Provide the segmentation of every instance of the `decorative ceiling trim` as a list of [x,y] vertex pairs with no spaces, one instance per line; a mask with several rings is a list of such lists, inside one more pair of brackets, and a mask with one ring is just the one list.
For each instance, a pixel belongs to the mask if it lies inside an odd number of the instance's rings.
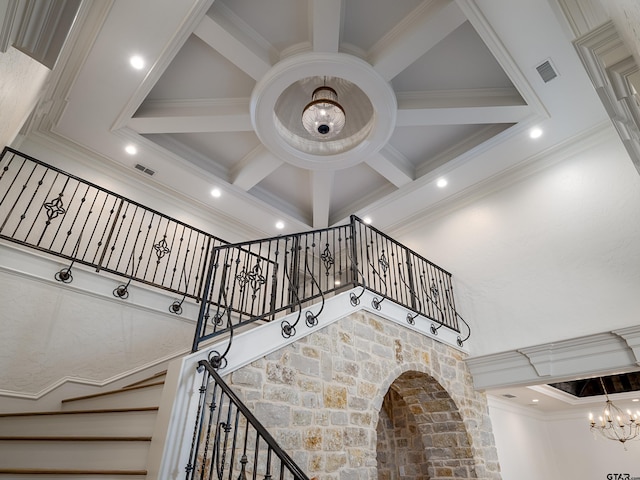
[[[362,163],[365,158],[377,152],[387,143],[395,126],[397,107],[395,94],[389,83],[384,80],[367,62],[347,54],[310,52],[284,59],[274,66],[254,87],[251,100],[251,119],[258,138],[274,155],[295,166],[312,170],[326,170],[343,169]],[[314,76],[320,77],[329,76],[344,79],[356,85],[368,98],[373,107],[374,115],[371,121],[371,128],[365,139],[346,151],[331,155],[316,155],[293,147],[282,135],[274,118],[274,111],[279,98],[288,87],[297,81]]]
[[617,31],[613,22],[610,21],[577,39],[574,44],[580,58],[601,100],[638,172],[640,173],[640,97],[637,92],[640,88],[638,80],[633,78],[638,74],[639,69],[632,52]]
[[582,377],[583,378],[637,370],[638,360],[630,344],[636,349],[640,349],[640,326],[626,328],[563,341],[544,344],[501,353],[475,357],[469,357],[466,361],[473,378],[475,388],[480,390],[558,382]]

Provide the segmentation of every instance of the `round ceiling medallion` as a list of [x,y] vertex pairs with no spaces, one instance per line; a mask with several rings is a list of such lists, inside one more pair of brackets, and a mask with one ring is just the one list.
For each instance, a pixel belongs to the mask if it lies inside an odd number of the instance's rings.
[[[394,129],[397,109],[396,98],[391,86],[367,63],[356,57],[347,54],[310,52],[286,58],[274,66],[255,86],[251,100],[251,119],[258,138],[275,155],[284,161],[298,167],[315,170],[340,169],[356,165],[381,149],[386,144]],[[344,127],[337,135],[327,140],[310,134],[302,125],[302,112],[315,90],[322,86],[328,86],[336,92],[346,117]]]

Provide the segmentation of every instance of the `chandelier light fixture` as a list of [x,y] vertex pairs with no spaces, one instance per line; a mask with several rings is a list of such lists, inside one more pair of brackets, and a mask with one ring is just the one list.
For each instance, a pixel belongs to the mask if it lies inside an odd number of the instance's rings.
[[315,89],[312,95],[312,101],[305,106],[302,115],[302,123],[306,131],[314,137],[324,140],[330,139],[336,137],[342,130],[345,124],[345,111],[339,103],[336,91],[332,88],[323,85]]
[[600,377],[600,382],[603,389],[606,400],[602,413],[596,422],[592,413],[589,414],[590,426],[591,431],[600,433],[605,438],[623,443],[626,451],[626,442],[635,439],[640,438],[640,411],[633,413],[629,410],[625,413],[609,399],[603,380]]

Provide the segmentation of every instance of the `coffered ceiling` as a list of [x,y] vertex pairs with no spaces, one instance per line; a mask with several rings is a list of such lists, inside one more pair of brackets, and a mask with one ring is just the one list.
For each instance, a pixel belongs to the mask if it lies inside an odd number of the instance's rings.
[[[78,147],[138,179],[183,196],[219,214],[269,234],[276,220],[285,221],[285,232],[324,227],[342,222],[351,214],[371,216],[377,227],[391,229],[486,183],[501,173],[538,158],[542,152],[603,122],[607,117],[571,44],[567,28],[554,1],[448,0],[270,0],[258,2],[247,0],[139,0],[83,3],[67,50],[54,71],[55,79],[38,116],[40,132]],[[325,84],[335,89],[346,114],[346,126],[338,138],[316,140],[301,127],[301,114],[316,87]],[[527,136],[530,128],[541,127],[544,135],[535,141]],[[133,54],[145,60],[139,71],[128,64]],[[220,199],[209,196],[212,187],[220,190]],[[136,146],[136,155],[124,153],[128,145]],[[435,185],[441,177],[449,183],[442,189]],[[546,83],[541,71],[556,77]]]

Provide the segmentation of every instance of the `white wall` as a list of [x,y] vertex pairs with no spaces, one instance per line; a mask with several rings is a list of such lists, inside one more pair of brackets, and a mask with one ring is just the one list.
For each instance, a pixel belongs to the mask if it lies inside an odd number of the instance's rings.
[[548,480],[561,479],[556,475],[557,469],[545,423],[542,417],[535,412],[529,412],[521,407],[515,407],[492,396],[488,396],[489,411],[503,480]]
[[54,280],[55,272],[68,265],[30,251],[23,251],[3,242],[0,246],[0,332],[0,411],[52,408],[56,404],[44,399],[38,408],[35,404],[52,391],[70,384],[101,387],[190,352],[198,306],[186,301],[182,317],[168,312],[169,305],[177,298],[164,291],[156,291],[131,284],[129,298],[122,301],[111,293],[124,280],[113,276],[93,273],[77,265],[72,269],[74,281],[67,285]]
[[5,53],[0,52],[0,113],[0,148],[12,143],[37,102],[42,88],[49,74],[50,70],[27,55],[10,46]]
[[543,160],[549,166],[502,188],[497,184],[494,193],[460,204],[458,209],[409,227],[396,238],[453,273],[456,290],[456,301],[461,313],[472,325],[473,333],[469,345],[472,355],[488,354],[635,325],[640,309],[640,177],[612,129],[594,137],[587,149],[576,153],[558,152],[557,157]]
[[588,420],[588,408],[576,410],[566,414],[544,414],[527,407],[521,407],[511,404],[505,400],[490,396],[488,398],[489,408],[503,480],[606,480],[609,473],[627,473],[632,477],[640,477],[640,441],[628,443],[626,451],[620,443],[596,437],[589,431]]

